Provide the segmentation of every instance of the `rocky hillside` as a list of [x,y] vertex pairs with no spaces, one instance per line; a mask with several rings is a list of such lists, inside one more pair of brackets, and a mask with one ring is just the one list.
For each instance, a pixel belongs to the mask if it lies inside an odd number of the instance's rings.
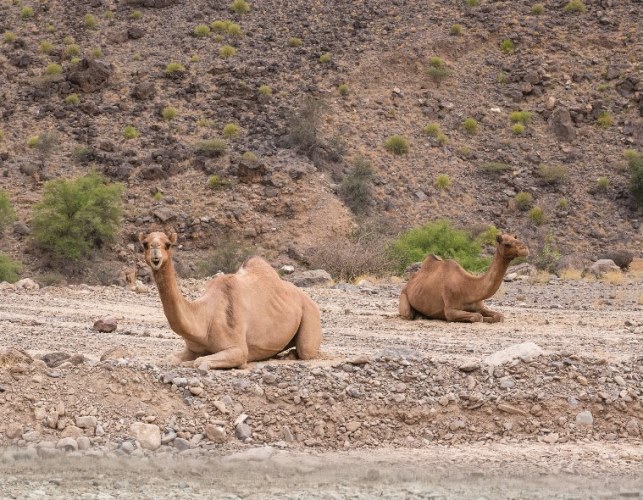
[[[300,259],[307,248],[350,234],[358,222],[339,195],[339,185],[358,154],[369,158],[375,170],[373,195],[366,216],[398,229],[446,216],[465,228],[489,224],[518,233],[532,245],[540,244],[548,232],[562,253],[598,253],[616,248],[639,252],[643,242],[640,214],[630,199],[623,150],[643,148],[643,44],[640,34],[641,4],[636,0],[589,1],[571,8],[564,2],[445,1],[432,3],[380,0],[359,2],[255,1],[247,13],[232,12],[230,1],[180,0],[93,0],[89,2],[54,0],[47,2],[5,2],[0,5],[0,130],[0,188],[8,192],[20,220],[0,238],[0,251],[22,260],[34,272],[45,264],[29,238],[32,205],[40,199],[45,180],[77,175],[94,168],[125,185],[125,220],[115,248],[104,256],[109,277],[140,259],[133,242],[136,232],[162,228],[178,230],[188,264],[222,238],[242,239],[278,263]],[[397,155],[385,149],[385,139],[399,134],[409,142],[408,153]],[[528,211],[540,206],[542,216]]]

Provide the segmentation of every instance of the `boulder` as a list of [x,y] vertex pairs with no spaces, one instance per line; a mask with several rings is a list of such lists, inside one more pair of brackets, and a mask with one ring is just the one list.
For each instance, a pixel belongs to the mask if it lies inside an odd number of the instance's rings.
[[25,278],[15,283],[15,287],[18,289],[29,290],[38,290],[40,287],[37,283],[30,278]]
[[614,250],[606,253],[600,256],[600,260],[608,259],[613,261],[617,266],[623,270],[627,269],[633,260],[634,256],[633,253],[626,250]]
[[330,274],[324,270],[311,270],[309,271],[305,271],[294,273],[288,276],[287,280],[299,287],[306,287],[320,285],[327,285],[333,282]]
[[543,349],[533,342],[525,342],[513,345],[505,349],[496,352],[483,359],[484,363],[494,366],[498,366],[512,361],[516,359],[520,359],[526,362],[530,361],[543,354]]
[[159,427],[153,424],[148,424],[140,422],[135,422],[130,427],[130,433],[140,444],[142,448],[154,451],[161,446],[161,433]]
[[153,99],[156,94],[156,88],[152,82],[142,82],[134,86],[131,93],[132,97],[138,100],[146,100]]
[[117,329],[117,322],[115,318],[111,317],[107,317],[97,320],[96,320],[93,326],[94,330],[104,333],[111,333]]
[[571,115],[567,109],[561,107],[554,109],[549,118],[548,123],[551,129],[558,139],[562,141],[569,142],[573,141],[576,137],[576,131],[572,122]]
[[67,79],[71,83],[78,86],[84,92],[94,92],[105,86],[109,81],[112,71],[112,66],[93,59],[84,59],[78,63],[69,75]]
[[609,272],[620,272],[621,268],[615,264],[614,260],[608,259],[599,259],[590,266],[586,271],[598,277],[599,277]]

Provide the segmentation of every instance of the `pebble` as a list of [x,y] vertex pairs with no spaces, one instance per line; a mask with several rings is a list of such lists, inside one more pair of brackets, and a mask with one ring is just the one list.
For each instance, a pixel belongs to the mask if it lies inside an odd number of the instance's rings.
[[577,425],[592,425],[594,420],[593,416],[591,412],[587,410],[581,412],[576,415],[575,421]]
[[503,389],[510,389],[516,386],[516,382],[513,376],[507,376],[500,379],[499,380],[499,386]]
[[82,416],[80,417],[76,417],[75,422],[77,427],[84,429],[94,429],[97,425],[97,418],[93,416]]
[[67,437],[59,440],[56,445],[56,448],[68,452],[73,451],[77,451],[79,447],[77,441],[73,438]]
[[154,451],[161,446],[161,433],[159,428],[157,425],[140,422],[135,422],[130,427],[130,433],[140,444],[142,448]]
[[244,441],[252,436],[252,431],[249,425],[248,425],[244,423],[241,423],[236,426],[235,431],[236,438],[242,441]]
[[207,424],[205,430],[207,438],[212,441],[216,443],[222,443],[226,441],[227,437],[225,429],[223,427],[211,424]]
[[173,446],[180,451],[183,451],[191,448],[190,442],[185,439],[181,438],[177,438],[173,440]]
[[76,441],[78,446],[78,450],[80,451],[84,451],[89,450],[91,446],[91,442],[88,436],[81,436],[76,439]]

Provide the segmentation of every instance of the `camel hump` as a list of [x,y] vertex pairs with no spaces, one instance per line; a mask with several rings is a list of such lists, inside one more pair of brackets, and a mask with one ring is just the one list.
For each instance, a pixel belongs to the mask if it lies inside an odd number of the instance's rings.
[[438,262],[442,262],[443,260],[442,258],[434,254],[429,254],[424,260],[421,265],[421,269],[426,270],[431,268],[434,264]]

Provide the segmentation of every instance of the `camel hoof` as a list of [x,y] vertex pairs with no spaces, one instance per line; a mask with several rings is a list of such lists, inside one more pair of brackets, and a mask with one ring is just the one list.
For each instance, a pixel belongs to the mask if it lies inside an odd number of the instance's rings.
[[198,372],[202,375],[206,375],[208,373],[209,369],[209,368],[208,364],[204,362],[204,363],[199,364],[197,368]]
[[183,367],[193,367],[194,365],[194,361],[184,361],[179,364]]

